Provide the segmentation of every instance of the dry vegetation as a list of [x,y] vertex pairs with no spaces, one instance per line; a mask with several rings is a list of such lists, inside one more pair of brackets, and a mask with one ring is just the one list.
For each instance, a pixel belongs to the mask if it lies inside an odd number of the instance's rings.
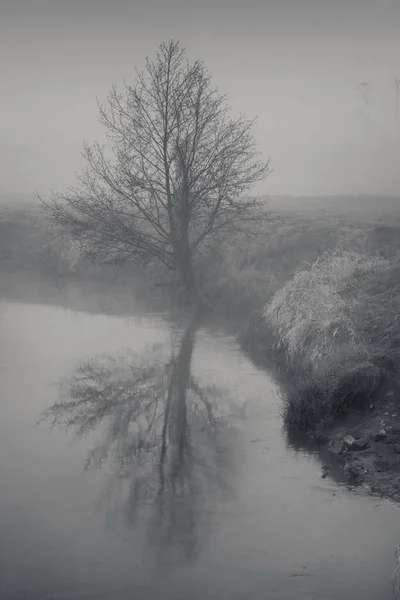
[[235,315],[245,315],[246,324],[241,333],[242,345],[265,363],[272,363],[285,392],[283,396],[283,414],[286,425],[303,429],[329,423],[338,416],[376,396],[384,385],[397,377],[400,346],[400,217],[394,209],[383,218],[378,205],[376,212],[359,210],[345,216],[324,213],[280,214],[269,224],[264,240],[254,238],[242,244],[229,242],[229,249],[220,250],[218,279],[209,286],[213,303],[225,300],[225,310],[229,307]]
[[340,250],[324,254],[310,266],[300,270],[283,288],[276,293],[264,310],[264,317],[274,332],[277,347],[281,350],[297,384],[295,393],[286,394],[285,420],[288,425],[307,427],[317,422],[341,415],[354,406],[371,399],[390,378],[396,374],[399,357],[400,328],[398,315],[400,306],[399,265],[387,259]]

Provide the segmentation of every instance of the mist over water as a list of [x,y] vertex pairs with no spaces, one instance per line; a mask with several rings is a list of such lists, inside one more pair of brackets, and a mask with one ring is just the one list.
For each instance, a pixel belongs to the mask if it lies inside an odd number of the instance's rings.
[[383,600],[390,595],[391,552],[400,534],[397,508],[349,489],[332,479],[322,479],[319,455],[288,447],[282,429],[277,388],[266,373],[255,368],[239,350],[235,339],[202,322],[198,326],[183,312],[177,321],[150,312],[139,302],[129,315],[118,317],[118,299],[111,316],[79,310],[79,288],[72,308],[40,303],[2,301],[0,314],[1,352],[1,454],[2,492],[0,502],[0,594],[5,600],[55,598],[139,598],[275,598],[283,600],[319,596],[332,600],[354,597]]

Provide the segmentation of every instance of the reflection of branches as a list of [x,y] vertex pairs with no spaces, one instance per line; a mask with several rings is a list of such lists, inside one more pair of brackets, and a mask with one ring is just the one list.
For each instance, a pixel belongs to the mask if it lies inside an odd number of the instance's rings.
[[88,454],[86,466],[100,468],[105,461],[112,462],[119,480],[129,480],[129,487],[125,512],[130,522],[135,519],[138,507],[144,502],[151,502],[155,509],[150,525],[150,540],[157,534],[158,544],[169,545],[177,539],[186,556],[194,553],[195,533],[195,506],[203,485],[213,483],[220,489],[225,457],[220,435],[224,426],[217,403],[218,391],[212,387],[200,387],[191,374],[191,364],[198,321],[194,315],[181,338],[177,354],[165,362],[156,352],[140,360],[132,357],[110,358],[106,360],[88,360],[80,365],[62,387],[61,398],[43,416],[54,425],[60,425],[67,429],[71,428],[80,436],[104,427],[102,442],[96,445]]

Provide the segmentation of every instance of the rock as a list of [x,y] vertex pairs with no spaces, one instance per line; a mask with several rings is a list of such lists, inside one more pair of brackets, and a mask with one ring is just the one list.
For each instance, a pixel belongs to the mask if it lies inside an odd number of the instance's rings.
[[342,445],[343,445],[341,441],[336,439],[334,439],[329,442],[328,447],[329,451],[333,454],[337,455],[341,453],[342,449]]
[[368,447],[369,443],[369,440],[367,436],[364,436],[356,440],[354,446],[356,450],[363,450]]
[[387,435],[386,431],[385,429],[381,429],[374,437],[375,442],[381,441],[385,439]]
[[360,479],[363,473],[363,471],[362,466],[356,463],[352,462],[349,462],[344,464],[344,471],[347,476],[353,479]]
[[393,447],[394,452],[398,454],[400,454],[400,444],[394,444]]
[[351,435],[346,435],[343,440],[342,445],[342,451],[346,449],[354,449],[356,442],[355,438]]
[[328,471],[324,471],[321,476],[321,478],[325,479],[328,475]]
[[342,441],[339,453],[342,454],[346,453],[346,451],[353,451],[362,450],[366,448],[369,444],[369,440],[367,436],[364,436],[356,440],[352,435],[346,435]]
[[394,391],[392,390],[390,391],[389,391],[384,395],[387,397],[394,396]]

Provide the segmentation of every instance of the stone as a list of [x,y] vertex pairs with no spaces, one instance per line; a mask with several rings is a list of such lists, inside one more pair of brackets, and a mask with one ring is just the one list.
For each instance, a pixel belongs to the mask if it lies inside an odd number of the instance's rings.
[[334,439],[330,441],[328,445],[328,448],[331,453],[336,455],[341,454],[343,442],[337,439]]
[[385,429],[381,429],[375,436],[374,439],[376,442],[384,440],[386,438],[387,434]]
[[393,447],[394,452],[398,454],[400,454],[400,444],[394,444]]
[[363,450],[368,447],[369,443],[369,440],[367,436],[365,436],[355,440],[354,446],[356,450]]
[[355,446],[356,442],[355,438],[351,435],[346,435],[343,440],[342,445],[342,449],[353,449]]
[[339,454],[344,454],[348,451],[359,451],[364,449],[368,446],[369,442],[368,438],[369,437],[365,436],[356,440],[351,434],[345,436],[341,443]]
[[363,471],[361,466],[355,463],[352,463],[348,462],[350,463],[345,463],[344,467],[344,471],[347,476],[353,479],[359,479],[361,476]]

